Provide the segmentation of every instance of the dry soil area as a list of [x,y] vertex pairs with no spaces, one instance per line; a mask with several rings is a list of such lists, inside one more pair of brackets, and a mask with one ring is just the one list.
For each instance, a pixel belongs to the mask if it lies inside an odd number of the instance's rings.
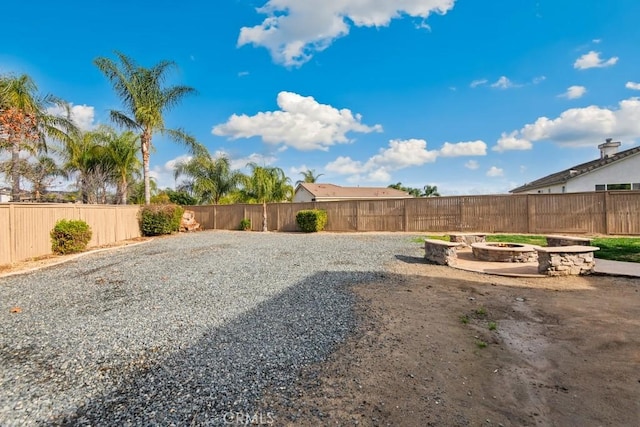
[[265,398],[264,407],[272,412],[278,425],[307,426],[325,425],[406,426],[640,426],[640,280],[606,277],[522,279],[484,275],[424,264],[416,258],[391,265],[389,276],[379,283],[357,286],[354,290],[359,297],[360,330],[324,363],[305,370],[293,390],[273,392]]

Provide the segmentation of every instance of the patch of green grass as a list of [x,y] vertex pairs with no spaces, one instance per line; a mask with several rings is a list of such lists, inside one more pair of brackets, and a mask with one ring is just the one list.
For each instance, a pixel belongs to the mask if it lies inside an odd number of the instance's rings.
[[423,243],[425,239],[431,239],[438,240],[449,241],[449,236],[447,235],[428,235],[424,236],[418,236],[411,239],[412,242],[417,243]]
[[528,244],[542,246],[546,246],[546,236],[532,235],[508,234],[500,234],[496,235],[486,235],[486,241],[491,242],[507,242],[523,244]]
[[[640,263],[640,238],[634,237],[601,237],[592,239],[592,244],[600,248],[600,250],[595,252],[595,258]],[[515,234],[486,235],[486,241],[491,242],[506,242],[544,246],[547,244],[545,236],[537,235]],[[433,239],[449,241],[449,235],[426,235],[412,238],[412,242],[419,243],[423,243],[425,239]]]
[[497,328],[497,323],[495,322],[489,322],[488,325],[488,329],[491,331],[495,331]]
[[486,348],[488,344],[485,342],[481,340],[476,340],[476,346],[481,349],[482,349]]
[[460,322],[464,324],[468,324],[469,323],[469,319],[468,315],[461,315],[460,318]]
[[591,243],[601,249],[595,252],[595,257],[602,259],[640,263],[640,238],[624,237],[605,237],[601,238],[594,238]]
[[487,311],[485,307],[481,307],[475,310],[475,314],[478,316],[483,317],[487,315]]

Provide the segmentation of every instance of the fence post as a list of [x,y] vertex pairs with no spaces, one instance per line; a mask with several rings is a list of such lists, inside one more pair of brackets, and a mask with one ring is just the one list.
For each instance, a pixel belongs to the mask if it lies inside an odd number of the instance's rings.
[[463,232],[464,230],[464,201],[465,199],[463,195],[459,200],[459,230],[457,231]]
[[608,191],[605,191],[604,194],[603,208],[604,208],[605,232],[608,236],[611,232],[609,224],[609,215],[610,199],[610,195]]
[[409,222],[408,220],[407,201],[410,199],[403,199],[403,231],[407,232],[408,231],[408,226]]
[[213,229],[216,230],[217,228],[217,206],[215,203],[213,206],[212,204],[213,210]]
[[535,202],[532,203],[533,196],[530,194],[526,194],[527,206],[527,220],[528,228],[527,233],[531,234],[535,233],[535,217],[536,215]]
[[14,209],[15,207],[13,203],[9,203],[9,244],[10,248],[9,251],[9,255],[10,263],[15,262],[15,245],[16,241],[15,218],[15,214]]

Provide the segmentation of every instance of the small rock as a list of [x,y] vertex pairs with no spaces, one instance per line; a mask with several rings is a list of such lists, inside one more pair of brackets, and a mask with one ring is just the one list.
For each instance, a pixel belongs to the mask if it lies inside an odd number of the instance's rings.
[[521,297],[517,297],[515,300],[519,302],[524,302],[525,300],[525,299]]

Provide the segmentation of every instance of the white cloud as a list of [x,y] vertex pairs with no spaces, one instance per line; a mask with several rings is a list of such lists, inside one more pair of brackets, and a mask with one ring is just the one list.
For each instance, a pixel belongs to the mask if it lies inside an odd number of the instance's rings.
[[514,131],[508,134],[502,133],[500,138],[497,143],[491,150],[501,152],[511,150],[530,150],[532,147],[532,143],[526,139],[518,138],[518,131]]
[[241,46],[248,44],[267,48],[275,62],[288,66],[299,66],[311,59],[314,53],[327,49],[335,39],[348,35],[351,25],[358,27],[381,27],[388,26],[391,20],[406,16],[423,19],[421,27],[425,26],[424,20],[432,13],[444,14],[453,8],[455,0],[408,0],[392,1],[370,0],[326,0],[322,1],[278,0],[270,0],[256,11],[267,16],[261,24],[251,27],[241,28],[237,44]]
[[482,156],[486,155],[486,150],[487,146],[486,143],[480,140],[475,141],[454,143],[445,142],[439,153],[443,157],[475,156]]
[[[93,129],[95,126],[94,122],[95,116],[94,106],[84,105],[76,105],[70,104],[70,113],[71,119],[77,127],[78,126],[81,130],[87,131]],[[57,106],[46,109],[49,114],[60,116],[66,116],[67,112],[63,107]]]
[[509,79],[505,76],[501,76],[497,81],[492,84],[491,85],[492,88],[505,89],[507,89],[521,86],[515,84]]
[[476,79],[478,80],[474,80],[470,83],[470,87],[473,88],[484,85],[488,83],[488,80],[486,79]]
[[385,182],[390,180],[391,176],[390,172],[413,166],[420,166],[427,163],[435,162],[438,156],[438,150],[427,151],[427,145],[426,141],[419,139],[410,139],[408,140],[391,140],[389,143],[389,148],[381,149],[379,153],[371,157],[364,163],[354,160],[349,157],[339,157],[325,166],[326,171],[344,175],[352,175],[349,180],[353,182],[361,180],[379,182]]
[[563,146],[595,146],[598,142],[610,137],[621,140],[635,140],[640,138],[640,98],[633,97],[628,99],[620,101],[617,109],[602,108],[594,105],[582,108],[575,108],[564,111],[555,119],[540,117],[534,123],[528,124],[518,131],[503,135],[497,146],[492,148],[496,151],[502,151],[512,149],[531,149],[531,142],[549,140]]
[[591,51],[583,55],[574,62],[574,68],[582,70],[586,69],[595,68],[602,68],[611,66],[615,65],[618,61],[619,57],[612,57],[606,60],[600,58],[600,52]]
[[180,162],[187,162],[192,159],[192,156],[184,154],[168,161],[161,165],[154,166],[150,171],[150,176],[155,179],[156,182],[159,189],[170,188],[175,188],[175,180],[174,175],[176,164]]
[[640,83],[632,82],[630,81],[626,83],[625,86],[627,89],[636,90],[640,90]]
[[249,75],[250,74],[249,71],[240,71],[242,72],[238,72],[238,77],[244,77]]
[[582,97],[587,91],[586,87],[582,86],[574,85],[575,86],[570,86],[564,94],[558,96],[562,97],[569,99],[577,99]]
[[495,166],[493,166],[487,171],[486,176],[491,177],[500,177],[504,175],[504,170]]
[[475,160],[470,160],[465,163],[465,168],[472,170],[477,170],[479,167],[479,163]]
[[537,76],[532,79],[532,84],[536,85],[546,80],[546,76]]
[[277,101],[280,111],[260,112],[253,116],[233,114],[226,123],[215,126],[212,130],[213,135],[228,136],[233,140],[241,138],[261,137],[265,143],[276,145],[281,144],[301,150],[326,150],[334,144],[352,142],[346,135],[350,132],[370,133],[383,131],[381,125],[369,126],[361,123],[361,115],[352,113],[349,109],[337,109],[332,106],[318,103],[313,97],[305,97],[294,93],[282,91],[278,94]]
[[352,175],[359,174],[364,171],[362,163],[358,161],[354,161],[349,157],[340,156],[334,161],[329,163],[325,166],[325,170],[338,174],[343,175]]

